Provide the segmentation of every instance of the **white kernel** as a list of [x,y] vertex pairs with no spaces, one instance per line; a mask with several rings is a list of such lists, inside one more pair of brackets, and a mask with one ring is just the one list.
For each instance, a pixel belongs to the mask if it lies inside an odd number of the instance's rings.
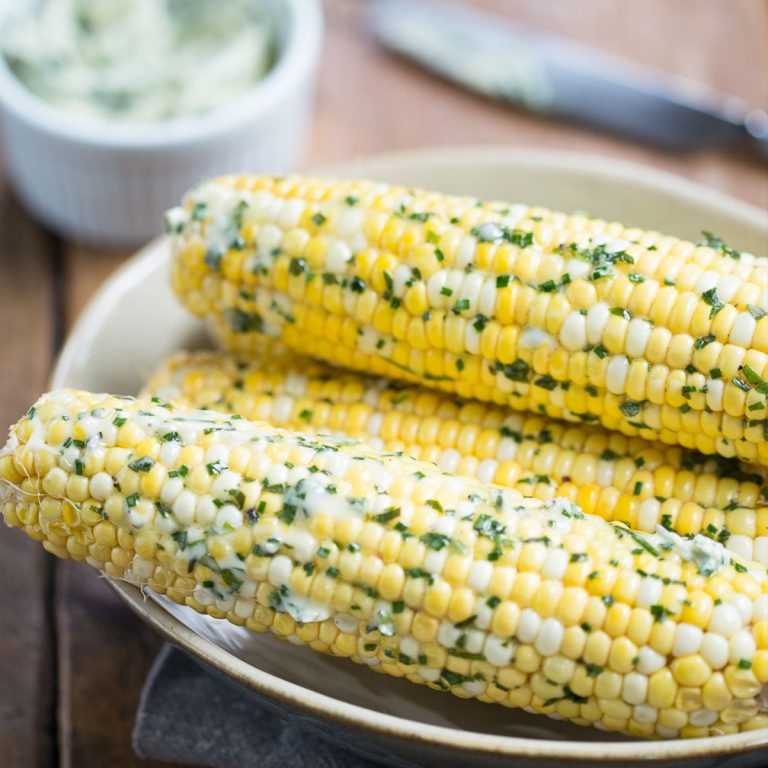
[[691,624],[683,622],[677,625],[674,642],[672,650],[672,654],[679,657],[690,655],[697,653],[701,645],[703,634],[701,629]]
[[292,229],[298,226],[300,218],[306,204],[301,198],[293,198],[285,201],[281,212],[278,219],[279,226],[285,229]]
[[154,563],[150,560],[146,560],[135,554],[126,574],[130,580],[145,581],[150,578],[154,570]]
[[[497,452],[497,458],[500,462],[513,460],[515,458],[519,444],[513,439],[509,437],[503,437],[500,442]],[[503,425],[512,428],[509,424]]]
[[204,587],[199,583],[195,588],[193,596],[196,601],[201,605],[206,606],[211,605],[214,601],[213,595]]
[[287,482],[288,474],[288,469],[282,464],[273,464],[266,473],[267,484],[273,486],[282,485]]
[[648,577],[642,579],[636,600],[637,607],[647,607],[653,605],[658,604],[661,597],[663,586],[661,580]]
[[317,548],[317,541],[313,535],[308,531],[297,528],[288,528],[284,531],[283,538],[284,542],[293,548],[293,554],[296,560],[302,562],[310,561]]
[[639,704],[633,708],[633,712],[632,717],[636,722],[644,724],[650,724],[655,723],[658,718],[658,709],[647,704]]
[[493,483],[498,466],[498,462],[493,459],[485,459],[479,463],[477,471],[477,479],[482,483]]
[[572,281],[583,279],[590,273],[590,263],[583,259],[577,258],[567,259],[565,266],[565,270],[571,277]]
[[634,318],[629,322],[626,340],[626,353],[630,358],[641,359],[643,358],[652,327],[649,323],[642,319],[638,318]]
[[480,273],[474,272],[464,276],[459,289],[457,298],[469,300],[469,312],[474,313],[478,313],[479,298],[481,290],[483,286],[484,278]]
[[242,479],[241,475],[230,470],[225,470],[216,476],[211,487],[212,493],[217,496],[225,496],[229,490],[237,489]]
[[639,506],[637,520],[637,529],[644,532],[654,532],[659,522],[661,505],[658,500],[652,498],[643,500]]
[[293,398],[287,395],[280,395],[274,399],[272,407],[272,419],[274,424],[278,426],[282,426],[289,423],[295,402]]
[[442,572],[448,553],[448,549],[445,548],[441,550],[429,550],[426,555],[423,562],[423,567],[427,572],[438,576]]
[[649,675],[663,668],[666,663],[666,658],[648,646],[642,646],[638,651],[638,662],[636,666],[636,671],[644,675]]
[[253,614],[254,610],[254,606],[253,602],[249,600],[237,599],[234,606],[234,611],[235,615],[242,619],[249,619]]
[[218,609],[224,612],[228,612],[232,609],[234,605],[235,599],[233,595],[229,595],[225,597],[217,597],[215,600],[215,604]]
[[165,467],[173,467],[175,464],[181,449],[180,443],[175,440],[169,440],[171,441],[164,442],[159,453],[159,460]]
[[556,548],[549,548],[542,567],[542,574],[543,578],[557,581],[561,580],[567,568],[569,559],[568,553],[564,549]]
[[537,613],[531,608],[525,608],[520,615],[518,630],[518,637],[521,642],[528,643],[532,643],[537,636],[541,627],[541,619]]
[[715,669],[721,669],[727,664],[729,655],[729,643],[725,638],[718,634],[708,632],[703,635],[700,651],[701,655],[711,668]]
[[719,717],[719,713],[710,710],[705,708],[701,708],[692,712],[689,717],[690,724],[697,727],[706,727],[711,725],[717,721]]
[[363,232],[357,232],[346,239],[353,254],[361,251],[367,248],[369,244]]
[[95,499],[103,501],[110,497],[114,491],[114,485],[112,477],[107,472],[99,472],[92,477],[89,484],[89,491],[91,496]]
[[606,324],[610,316],[610,310],[606,302],[600,301],[588,309],[586,319],[586,328],[587,342],[595,345],[601,342]]
[[709,623],[708,629],[716,634],[720,634],[729,638],[743,627],[741,617],[737,609],[733,606],[727,603],[723,603],[714,607]]
[[[102,436],[101,441],[104,446],[111,447],[115,445],[117,436],[117,427],[110,421],[106,422],[102,421],[99,431],[101,432]],[[163,398],[167,400],[171,398]]]
[[452,536],[457,524],[457,518],[451,516],[445,515],[438,518],[432,527],[433,532],[447,536]]
[[496,296],[496,291],[495,278],[491,279],[485,279],[479,294],[478,301],[478,312],[490,318],[494,316],[495,312]]
[[754,556],[753,550],[754,548],[754,541],[750,536],[737,534],[732,534],[726,543],[726,548],[744,560],[751,560]]
[[487,661],[495,666],[503,667],[509,664],[514,652],[515,646],[513,641],[500,638],[492,634],[487,637],[483,652]]
[[472,322],[467,322],[465,329],[465,336],[464,343],[467,352],[471,354],[478,354],[480,350],[480,334]]
[[743,629],[732,636],[729,641],[729,661],[733,664],[738,664],[741,660],[746,659],[751,661],[757,649],[755,641],[750,631]]
[[367,433],[369,437],[378,437],[382,427],[384,418],[382,413],[374,412],[369,419],[367,425]]
[[212,523],[215,519],[219,510],[214,503],[212,496],[207,494],[197,498],[195,513],[195,521],[201,525],[206,526]]
[[638,672],[629,672],[623,678],[622,697],[625,702],[632,705],[640,705],[645,701],[648,687],[648,677]]
[[205,458],[204,460],[206,464],[212,464],[219,463],[225,465],[228,463],[229,455],[229,449],[226,445],[220,444],[215,444],[209,447],[205,454]]
[[578,312],[572,312],[565,320],[560,330],[559,339],[563,347],[570,351],[579,351],[583,349],[586,344],[586,318]]
[[632,243],[626,239],[620,238],[616,238],[609,241],[606,245],[606,250],[610,253],[618,253],[626,251],[631,248]]
[[468,587],[476,592],[481,593],[485,592],[493,574],[493,565],[490,561],[484,560],[475,560],[470,567],[467,580]]
[[700,295],[713,288],[718,288],[723,275],[713,271],[707,270],[700,275],[695,287],[695,292]]
[[422,666],[418,668],[417,672],[420,677],[424,680],[428,682],[437,682],[439,679],[441,674],[441,670],[431,668]]
[[401,264],[396,267],[392,276],[393,280],[393,284],[392,291],[394,296],[401,298],[404,294],[405,284],[408,280],[412,279],[412,273],[410,268],[404,264]]
[[470,694],[473,696],[480,696],[485,693],[487,686],[486,682],[482,680],[470,680],[462,683],[462,687]]
[[606,387],[608,391],[614,394],[620,394],[624,393],[629,369],[629,360],[623,355],[616,355],[611,357],[606,370]]
[[270,583],[274,586],[282,586],[288,583],[292,569],[292,561],[287,557],[283,555],[276,555],[271,561],[269,566],[268,577]]
[[520,349],[536,349],[543,345],[547,345],[554,349],[556,345],[555,339],[547,332],[541,328],[531,327],[526,327],[521,333],[518,345]]
[[437,639],[439,644],[447,648],[454,647],[458,639],[462,633],[461,630],[457,629],[454,624],[444,619],[439,626]]
[[708,378],[707,382],[706,403],[711,409],[717,411],[722,410],[723,400],[724,384],[721,379],[716,379]]
[[282,388],[284,393],[292,396],[293,397],[301,397],[305,396],[308,380],[306,375],[291,370],[286,376],[284,384]]
[[486,636],[487,634],[476,629],[473,629],[465,632],[466,638],[465,636],[464,648],[468,653],[477,654],[481,653]]
[[455,266],[460,269],[464,269],[469,264],[474,262],[477,243],[476,237],[469,235],[464,237],[457,250],[455,261]]
[[243,522],[243,516],[238,508],[231,504],[224,504],[219,510],[215,520],[215,526],[219,529],[223,529],[227,526],[236,529],[242,526]]
[[258,229],[256,233],[256,243],[259,254],[265,256],[270,256],[275,249],[279,247],[283,236],[282,230],[272,224],[266,224]]
[[487,630],[490,626],[492,618],[493,612],[492,608],[489,607],[486,600],[482,599],[476,603],[476,617],[474,623],[477,628],[481,630]]
[[756,321],[749,312],[741,312],[738,315],[732,327],[729,337],[731,343],[747,348],[752,344],[752,340],[756,329]]
[[763,565],[768,565],[768,536],[755,537],[754,544],[754,548],[753,559]]
[[461,459],[461,454],[454,449],[446,449],[441,454],[438,461],[438,466],[441,471],[450,473],[455,472],[459,462]]
[[555,618],[551,617],[544,620],[539,631],[534,644],[534,648],[543,656],[551,656],[555,654],[559,651],[564,632],[563,624]]
[[177,497],[173,503],[173,512],[180,525],[189,525],[194,521],[197,499],[194,493],[189,490],[183,490]]
[[[755,622],[768,620],[768,594],[761,594],[754,599],[753,606],[753,619]],[[762,538],[768,538],[767,536]]]
[[333,619],[336,626],[340,631],[347,633],[354,633],[358,631],[359,621],[355,616],[347,613],[339,613],[334,615]]
[[362,227],[365,213],[363,208],[354,206],[346,206],[338,218],[337,227],[337,231],[341,237],[348,238],[358,233]]
[[427,287],[428,301],[431,306],[447,306],[446,296],[441,292],[445,288],[448,273],[446,269],[441,269],[432,274],[427,281]]
[[741,285],[742,283],[741,279],[732,274],[722,274],[718,276],[717,289],[718,296],[721,301],[725,303],[730,302],[734,295]]
[[132,526],[139,528],[152,522],[155,516],[156,510],[156,506],[145,499],[141,499],[133,508],[127,508],[128,518]]

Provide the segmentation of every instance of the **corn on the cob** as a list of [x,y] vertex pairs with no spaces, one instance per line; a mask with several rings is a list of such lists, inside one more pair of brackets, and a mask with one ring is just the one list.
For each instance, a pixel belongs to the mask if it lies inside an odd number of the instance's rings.
[[434,462],[443,470],[514,488],[524,495],[546,500],[559,496],[577,503],[586,514],[595,514],[642,532],[654,532],[659,524],[685,536],[702,533],[718,540],[741,557],[768,565],[768,472],[762,468],[610,432],[597,425],[573,425],[534,415],[525,415],[497,406],[460,400],[453,396],[414,386],[344,371],[270,347],[243,361],[222,352],[181,353],[167,360],[148,382],[142,394],[177,401],[193,408],[213,408],[284,428],[316,433],[339,434],[361,440],[378,449],[401,451],[417,459]]
[[244,353],[253,349],[262,334],[279,338],[287,347],[351,368],[422,383],[467,397],[577,421],[596,420],[625,434],[768,465],[768,260],[733,250],[712,236],[704,246],[579,215],[568,216],[525,206],[490,203],[368,182],[272,177],[228,177],[201,184],[166,218],[174,241],[173,284],[189,310],[210,320],[225,346]]
[[765,568],[730,557],[720,545],[700,536],[688,541],[666,531],[644,536],[581,512],[566,499],[545,503],[471,479],[444,475],[432,466],[350,442],[286,432],[214,412],[184,410],[168,404],[59,390],[40,399],[14,428],[0,456],[0,508],[7,523],[21,528],[55,554],[85,561],[115,577],[145,585],[199,611],[360,662],[385,673],[471,697],[642,736],[703,736],[768,726],[765,697],[768,674],[768,594]]

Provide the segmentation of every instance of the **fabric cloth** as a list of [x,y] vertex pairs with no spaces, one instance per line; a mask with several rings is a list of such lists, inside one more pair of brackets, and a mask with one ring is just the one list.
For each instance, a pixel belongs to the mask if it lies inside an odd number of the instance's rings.
[[380,768],[381,764],[369,760],[303,731],[292,721],[285,720],[260,704],[252,693],[218,677],[178,649],[167,644],[157,657],[144,686],[133,733],[134,750],[139,757],[213,768],[311,768]]

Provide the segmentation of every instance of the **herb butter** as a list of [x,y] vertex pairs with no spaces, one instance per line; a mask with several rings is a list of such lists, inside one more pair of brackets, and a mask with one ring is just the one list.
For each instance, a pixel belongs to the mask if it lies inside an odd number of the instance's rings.
[[268,73],[273,57],[273,34],[260,0],[141,0],[44,0],[5,20],[0,46],[9,68],[30,91],[60,109],[87,117],[134,122],[151,122],[204,113],[243,95]]

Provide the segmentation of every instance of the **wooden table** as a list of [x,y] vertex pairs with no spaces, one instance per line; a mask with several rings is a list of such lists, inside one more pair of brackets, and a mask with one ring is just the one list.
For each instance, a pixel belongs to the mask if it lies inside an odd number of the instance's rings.
[[[0,539],[3,585],[0,591],[0,762],[7,767],[62,766],[131,766],[139,764],[130,748],[130,734],[141,685],[161,641],[121,605],[97,574],[84,567],[55,560],[16,532],[1,530]],[[362,26],[361,5],[353,0],[327,0],[327,40],[320,79],[314,128],[307,166],[345,160],[356,155],[407,147],[478,143],[567,148],[633,160],[669,170],[768,209],[768,173],[751,156],[708,151],[679,157],[491,103],[447,85],[378,49]],[[768,108],[768,7],[763,0],[541,0],[495,0],[482,3],[519,20],[545,27],[653,66],[696,79],[746,99],[756,107]],[[61,340],[97,285],[130,254],[98,251],[63,241],[40,227],[21,209],[6,186],[0,184],[0,302],[4,350],[0,388],[0,424],[14,422],[42,390]]]

